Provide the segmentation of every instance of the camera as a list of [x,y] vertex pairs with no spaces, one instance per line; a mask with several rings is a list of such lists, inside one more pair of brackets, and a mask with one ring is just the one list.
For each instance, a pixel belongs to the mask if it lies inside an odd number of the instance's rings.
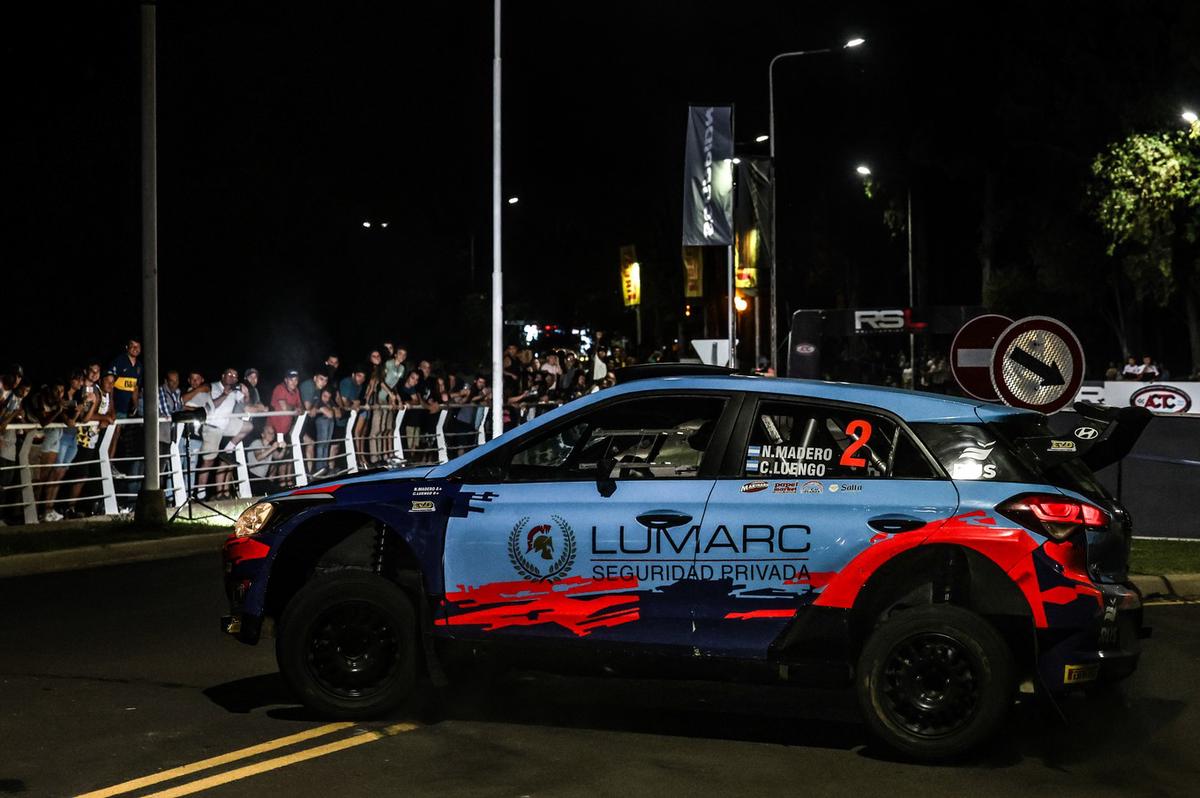
[[184,409],[171,413],[171,419],[172,423],[204,422],[207,416],[205,409],[202,407],[185,407]]

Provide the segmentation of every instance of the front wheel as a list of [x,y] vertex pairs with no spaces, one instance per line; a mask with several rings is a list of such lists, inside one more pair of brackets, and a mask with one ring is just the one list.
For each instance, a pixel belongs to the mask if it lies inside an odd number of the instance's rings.
[[1011,650],[991,624],[974,613],[958,606],[938,604],[899,611],[878,627],[863,646],[856,675],[856,688],[861,708],[872,731],[887,745],[913,758],[928,760],[945,759],[972,749],[995,733],[1007,714],[1013,698],[1013,664]]
[[374,573],[349,570],[320,575],[304,585],[290,601],[281,619],[275,654],[283,676],[302,703],[325,717],[345,719],[361,719],[379,716],[397,708],[411,693],[415,685],[416,644],[415,615],[412,604],[399,587]]

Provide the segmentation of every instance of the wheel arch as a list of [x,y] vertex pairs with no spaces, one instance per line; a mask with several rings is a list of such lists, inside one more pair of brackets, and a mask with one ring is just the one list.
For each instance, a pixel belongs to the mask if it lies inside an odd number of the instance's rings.
[[1031,664],[1035,653],[1033,612],[1017,584],[994,562],[983,554],[964,546],[940,543],[919,546],[899,554],[887,562],[868,578],[850,611],[849,626],[851,649],[855,657],[873,630],[893,612],[911,607],[942,603],[963,607],[983,617],[995,626],[1010,646],[1018,662]]

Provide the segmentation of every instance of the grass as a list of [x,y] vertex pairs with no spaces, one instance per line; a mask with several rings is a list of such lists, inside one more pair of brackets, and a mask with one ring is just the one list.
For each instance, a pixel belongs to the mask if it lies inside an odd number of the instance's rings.
[[142,525],[131,521],[109,521],[86,525],[74,525],[51,528],[28,527],[15,531],[6,531],[0,535],[0,556],[22,554],[141,540],[158,539],[217,532],[232,527],[232,522],[227,523],[224,527],[201,522],[175,521],[164,526],[152,525]]
[[1200,542],[1148,540],[1134,540],[1132,544],[1131,563],[1131,570],[1136,573],[1147,574],[1167,574],[1200,573]]

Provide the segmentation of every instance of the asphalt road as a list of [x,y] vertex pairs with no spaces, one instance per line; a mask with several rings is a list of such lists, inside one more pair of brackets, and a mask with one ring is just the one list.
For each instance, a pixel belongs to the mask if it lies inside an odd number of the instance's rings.
[[222,605],[216,554],[0,581],[0,794],[69,795],[116,787],[106,795],[375,795],[428,796],[657,795],[1004,795],[1194,795],[1200,778],[1200,605],[1155,606],[1148,615],[1156,636],[1148,642],[1142,668],[1122,695],[1098,701],[1072,700],[1064,704],[1065,722],[1046,707],[1021,706],[998,743],[967,762],[935,767],[898,762],[869,742],[849,694],[707,683],[585,679],[519,673],[426,696],[415,710],[384,722],[335,726],[310,716],[291,702],[276,672],[270,644],[250,648],[225,638],[216,625]]

